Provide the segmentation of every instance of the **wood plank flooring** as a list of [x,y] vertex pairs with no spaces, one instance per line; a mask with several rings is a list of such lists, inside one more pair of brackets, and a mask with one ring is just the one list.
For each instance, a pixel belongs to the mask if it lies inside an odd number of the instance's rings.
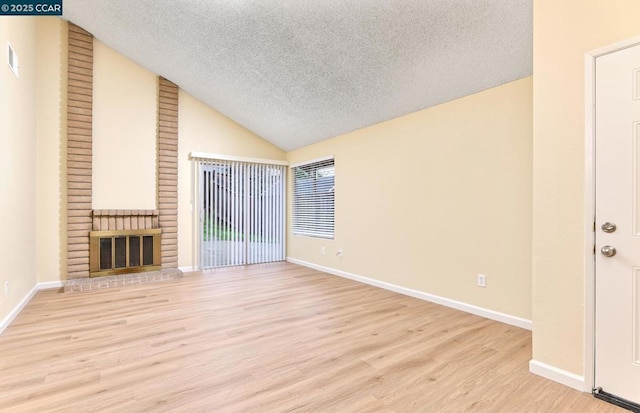
[[531,353],[531,332],[288,263],[278,263],[213,271],[170,282],[83,293],[62,294],[56,290],[40,291],[0,338],[0,411],[21,412],[497,412],[626,412],[592,397],[527,372]]

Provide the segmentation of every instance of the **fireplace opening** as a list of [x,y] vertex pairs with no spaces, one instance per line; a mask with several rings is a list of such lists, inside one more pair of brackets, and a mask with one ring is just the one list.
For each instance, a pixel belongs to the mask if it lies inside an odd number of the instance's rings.
[[161,229],[145,229],[141,230],[97,231],[90,231],[90,277],[159,270],[161,268],[160,243]]

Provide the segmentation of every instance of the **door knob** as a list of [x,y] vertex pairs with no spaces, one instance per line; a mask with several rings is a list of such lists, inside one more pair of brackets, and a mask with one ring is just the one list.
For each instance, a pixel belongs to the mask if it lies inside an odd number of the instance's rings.
[[614,223],[606,222],[601,226],[602,231],[603,231],[606,233],[612,233],[616,231],[617,227]]
[[614,247],[606,245],[608,246],[602,246],[601,251],[602,255],[606,256],[607,257],[611,257],[615,256],[617,251],[616,250]]

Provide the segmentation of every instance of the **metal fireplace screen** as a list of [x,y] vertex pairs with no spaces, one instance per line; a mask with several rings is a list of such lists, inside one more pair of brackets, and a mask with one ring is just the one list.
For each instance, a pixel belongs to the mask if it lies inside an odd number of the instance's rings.
[[146,229],[142,230],[90,231],[90,276],[92,277],[159,270],[161,266],[161,229]]

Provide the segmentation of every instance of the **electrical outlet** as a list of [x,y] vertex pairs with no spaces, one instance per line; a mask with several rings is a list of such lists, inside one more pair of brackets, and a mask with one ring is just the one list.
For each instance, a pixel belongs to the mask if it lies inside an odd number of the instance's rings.
[[486,275],[484,274],[477,274],[477,284],[479,287],[486,288]]
[[4,292],[4,293],[6,297],[9,293],[9,281],[5,281]]
[[324,255],[326,254],[326,249],[323,245],[321,248],[321,254]]

